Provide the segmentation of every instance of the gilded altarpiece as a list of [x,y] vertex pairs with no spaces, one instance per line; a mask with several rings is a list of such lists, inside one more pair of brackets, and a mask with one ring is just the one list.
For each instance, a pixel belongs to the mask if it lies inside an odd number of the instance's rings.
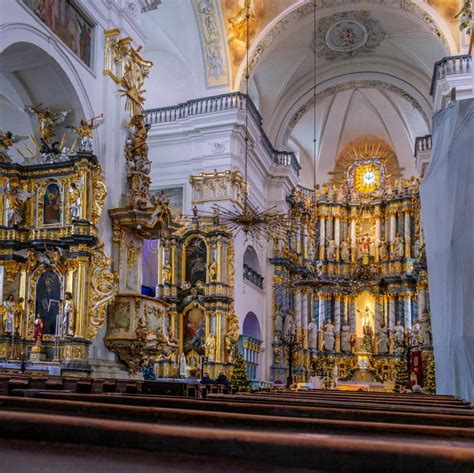
[[0,330],[0,358],[11,360],[27,358],[31,361],[56,364],[65,372],[88,373],[89,345],[105,321],[107,308],[115,295],[117,278],[110,271],[110,260],[99,237],[97,228],[107,196],[107,189],[97,157],[89,153],[78,153],[61,162],[46,164],[24,165],[2,162],[0,182],[0,252],[2,311]]

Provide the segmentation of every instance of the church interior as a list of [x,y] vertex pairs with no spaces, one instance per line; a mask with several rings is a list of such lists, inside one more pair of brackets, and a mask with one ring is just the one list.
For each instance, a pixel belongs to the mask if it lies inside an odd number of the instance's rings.
[[29,472],[136,471],[191,472],[342,471],[361,472],[472,472],[474,468],[474,134],[473,7],[472,0],[3,0],[0,24],[0,450],[4,471]]

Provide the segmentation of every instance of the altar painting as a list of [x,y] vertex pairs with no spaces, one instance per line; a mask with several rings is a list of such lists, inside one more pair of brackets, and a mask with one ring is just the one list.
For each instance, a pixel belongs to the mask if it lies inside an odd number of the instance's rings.
[[207,249],[204,241],[200,238],[193,238],[188,243],[186,249],[185,280],[194,285],[198,282],[206,283],[207,263]]
[[206,331],[205,314],[201,309],[192,309],[185,313],[183,317],[183,352],[186,354],[193,351],[204,357],[205,353],[205,347]]
[[36,316],[41,315],[44,325],[44,335],[55,335],[56,331],[56,325],[61,297],[61,285],[59,276],[54,271],[46,270],[40,277],[36,285],[36,301],[35,310]]
[[62,215],[61,208],[61,191],[59,185],[55,183],[50,183],[46,188],[43,197],[43,225],[50,225],[61,224],[61,219]]

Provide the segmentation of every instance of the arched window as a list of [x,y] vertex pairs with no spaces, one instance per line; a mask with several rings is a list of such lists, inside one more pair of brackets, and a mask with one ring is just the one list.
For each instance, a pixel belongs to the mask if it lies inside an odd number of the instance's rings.
[[257,370],[259,363],[259,353],[261,352],[262,336],[260,325],[257,316],[252,312],[248,312],[243,323],[242,334],[239,339],[239,351],[243,356],[246,363],[249,380],[257,380]]
[[252,246],[248,246],[245,251],[244,255],[243,264],[243,278],[260,288],[263,288],[263,283],[264,279],[261,274],[260,266],[257,254],[255,250]]

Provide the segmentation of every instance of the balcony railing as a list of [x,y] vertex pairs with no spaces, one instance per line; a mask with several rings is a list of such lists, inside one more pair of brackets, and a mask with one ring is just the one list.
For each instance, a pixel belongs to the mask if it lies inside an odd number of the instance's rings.
[[258,287],[262,289],[263,289],[263,284],[264,278],[257,272],[246,264],[244,264],[244,266],[243,277]]
[[209,97],[195,99],[173,106],[159,108],[146,110],[145,113],[147,123],[152,124],[170,123],[185,118],[194,116],[231,110],[244,110],[248,103],[249,112],[258,126],[262,140],[262,144],[271,156],[275,164],[285,166],[291,166],[299,175],[300,166],[294,152],[280,151],[275,149],[268,138],[262,126],[262,118],[256,107],[250,98],[239,92],[232,93]]
[[432,149],[432,135],[426,135],[421,137],[417,137],[415,141],[415,145],[414,154],[415,158],[417,157],[419,152],[421,152],[428,151]]
[[434,95],[434,90],[436,86],[436,82],[443,79],[447,76],[452,75],[469,74],[472,70],[472,59],[470,55],[461,55],[457,56],[446,57],[435,63],[434,66],[432,80],[431,84],[430,95]]

